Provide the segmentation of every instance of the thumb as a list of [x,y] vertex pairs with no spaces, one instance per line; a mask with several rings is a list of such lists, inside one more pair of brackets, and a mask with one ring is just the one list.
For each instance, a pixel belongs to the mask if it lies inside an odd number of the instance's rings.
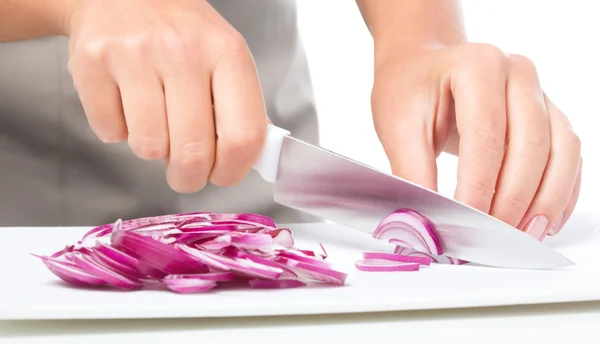
[[434,147],[433,130],[427,120],[431,107],[428,101],[420,97],[416,97],[412,94],[406,97],[383,97],[380,101],[377,97],[373,97],[373,113],[376,130],[380,141],[390,162],[392,174],[437,192],[437,174],[436,155]]

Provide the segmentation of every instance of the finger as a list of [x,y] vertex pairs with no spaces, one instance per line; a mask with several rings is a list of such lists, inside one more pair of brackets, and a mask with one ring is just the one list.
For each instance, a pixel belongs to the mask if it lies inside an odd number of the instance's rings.
[[486,213],[489,212],[505,151],[506,119],[505,89],[507,80],[503,57],[488,53],[485,60],[480,59],[460,69],[453,79],[452,86],[455,104],[457,130],[460,136],[457,181],[455,198],[459,201]]
[[437,169],[433,133],[424,120],[424,115],[431,112],[431,104],[433,100],[429,98],[414,96],[414,90],[394,80],[390,80],[390,85],[385,84],[385,80],[377,82],[372,94],[372,108],[374,121],[378,137],[390,162],[391,173],[426,188],[437,191]]
[[77,92],[90,126],[92,130],[100,140],[106,143],[113,143],[120,142],[126,139],[128,133],[121,101],[120,91],[116,83],[105,68],[99,68],[97,64],[86,61],[80,61],[83,63],[76,63],[74,68],[72,63],[70,69]]
[[493,216],[515,227],[519,225],[537,191],[548,160],[550,149],[550,127],[543,96],[538,80],[538,76],[534,64],[524,57],[518,56],[510,56],[511,63],[509,75],[507,82],[507,147],[490,213]]
[[579,138],[574,133],[566,116],[549,99],[545,98],[546,105],[550,121],[552,142],[549,161],[536,195],[519,228],[531,235],[541,240],[545,237],[549,229],[556,226],[561,216],[567,207],[575,186],[579,169],[581,156],[581,144]]
[[[230,49],[232,53],[221,56],[212,76],[212,87],[215,111],[215,120],[217,136],[215,161],[209,179],[211,183],[221,186],[233,186],[246,176],[261,153],[265,141],[267,125],[267,117],[260,84],[254,63],[249,51],[245,45],[236,49]],[[241,41],[237,44],[243,45]]]
[[163,159],[168,155],[169,137],[165,107],[164,94],[161,81],[154,70],[137,62],[124,62],[114,66],[115,75],[121,91],[121,95],[125,118],[129,134],[128,141],[133,152],[142,159]]
[[579,196],[581,187],[582,171],[582,165],[583,161],[581,159],[579,169],[576,180],[575,185],[570,197],[567,207],[563,213],[555,223],[557,225],[550,227],[548,233],[549,236],[557,235],[571,216],[576,206]]
[[177,192],[184,193],[196,192],[205,186],[214,160],[215,148],[215,139],[213,114],[210,85],[210,73],[208,69],[191,60],[182,60],[181,63],[173,64],[169,72],[164,75],[164,83],[170,141],[170,153],[166,162],[167,166],[166,177],[171,188]]

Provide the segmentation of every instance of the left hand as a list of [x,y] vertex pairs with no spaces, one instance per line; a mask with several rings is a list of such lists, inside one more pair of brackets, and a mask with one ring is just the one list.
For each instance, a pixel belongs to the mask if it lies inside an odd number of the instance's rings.
[[437,175],[436,158],[443,151],[458,156],[458,178],[455,196],[457,200],[489,214],[542,240],[547,235],[557,234],[574,209],[578,197],[581,181],[581,144],[564,113],[542,92],[534,64],[527,57],[506,54],[496,47],[485,44],[466,43],[453,46],[410,52],[388,50],[383,54],[376,55],[375,80],[372,95],[372,106],[375,128],[391,164],[392,173],[433,190],[437,190]]

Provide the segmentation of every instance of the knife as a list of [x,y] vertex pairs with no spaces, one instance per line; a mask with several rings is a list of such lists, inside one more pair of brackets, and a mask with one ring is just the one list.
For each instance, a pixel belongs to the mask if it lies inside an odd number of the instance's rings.
[[430,219],[436,226],[444,255],[483,265],[506,268],[541,269],[562,267],[575,264],[551,248],[527,234],[481,211],[396,176],[389,174],[320,147],[302,141],[291,136],[289,131],[269,124],[267,138],[260,157],[253,168],[267,181],[274,184],[274,202],[371,235],[384,217],[401,208],[409,208],[419,212]]

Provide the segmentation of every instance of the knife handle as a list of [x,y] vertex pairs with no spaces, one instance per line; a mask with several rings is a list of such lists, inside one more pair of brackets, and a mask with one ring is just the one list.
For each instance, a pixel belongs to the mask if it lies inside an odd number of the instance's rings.
[[268,123],[267,137],[260,156],[253,168],[255,170],[260,174],[262,178],[271,183],[275,183],[278,169],[280,155],[284,137],[289,136],[291,132]]

